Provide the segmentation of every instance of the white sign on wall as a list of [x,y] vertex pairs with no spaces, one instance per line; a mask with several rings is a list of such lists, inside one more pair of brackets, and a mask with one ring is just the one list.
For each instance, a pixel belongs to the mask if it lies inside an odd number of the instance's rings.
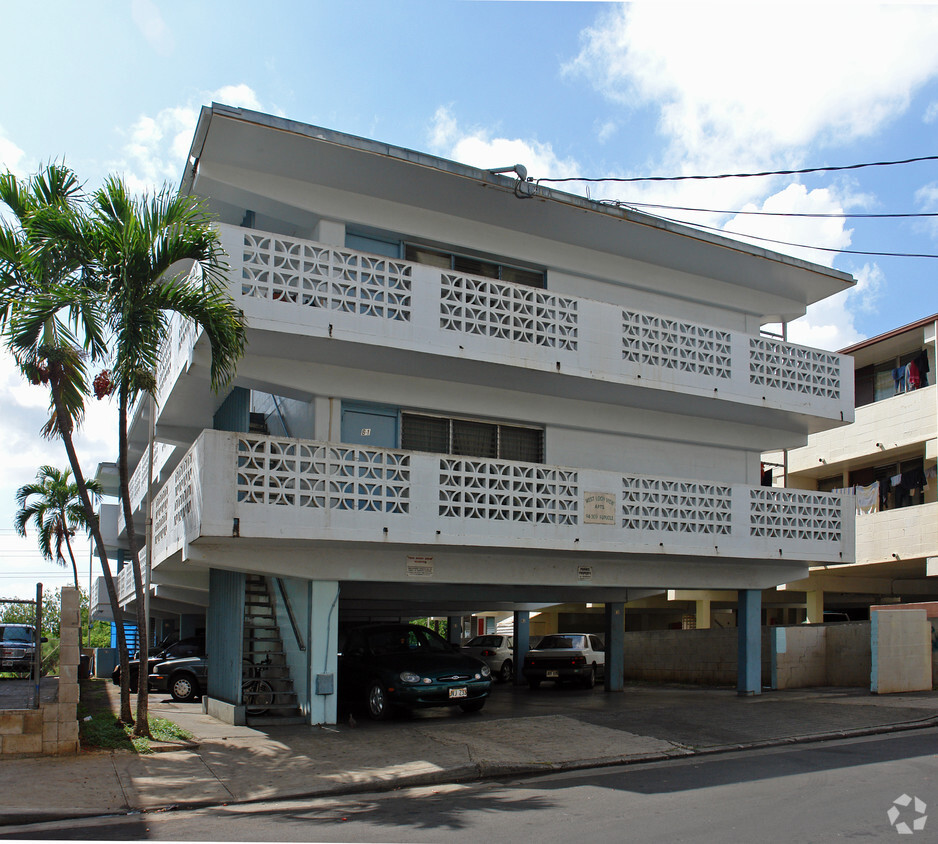
[[421,578],[432,577],[434,572],[433,560],[433,556],[407,556],[406,570],[408,577]]
[[616,517],[616,497],[614,493],[598,492],[584,492],[583,520],[585,524],[595,524],[614,525]]

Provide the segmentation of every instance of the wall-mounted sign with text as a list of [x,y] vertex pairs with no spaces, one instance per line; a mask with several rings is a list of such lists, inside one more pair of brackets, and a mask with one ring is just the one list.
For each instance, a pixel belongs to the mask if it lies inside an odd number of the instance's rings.
[[583,518],[584,524],[595,524],[614,525],[616,517],[616,497],[614,493],[598,492],[584,492]]
[[425,578],[432,577],[434,573],[433,556],[408,556],[407,561],[406,570],[408,577],[421,578]]

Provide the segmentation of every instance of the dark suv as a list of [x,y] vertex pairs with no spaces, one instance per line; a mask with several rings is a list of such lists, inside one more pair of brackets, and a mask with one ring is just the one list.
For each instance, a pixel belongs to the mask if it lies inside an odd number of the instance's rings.
[[[165,642],[150,651],[147,669],[148,677],[158,663],[168,660],[192,657],[205,656],[205,637],[197,636],[174,641],[170,644]],[[132,692],[136,691],[138,678],[139,664],[139,658],[130,660],[130,688]],[[120,667],[118,663],[112,674],[112,682],[116,685],[120,685]],[[151,683],[150,688],[154,689]]]
[[[35,653],[35,627],[27,624],[0,624],[0,672],[12,672],[20,674],[27,674],[32,673]],[[41,642],[47,641],[46,637],[41,637]]]

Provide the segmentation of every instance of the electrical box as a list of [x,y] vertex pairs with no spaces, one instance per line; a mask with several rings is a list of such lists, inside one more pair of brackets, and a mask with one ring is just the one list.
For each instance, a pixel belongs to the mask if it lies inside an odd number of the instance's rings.
[[335,689],[334,674],[330,673],[324,674],[317,674],[315,680],[315,693],[318,695],[329,695],[334,694]]

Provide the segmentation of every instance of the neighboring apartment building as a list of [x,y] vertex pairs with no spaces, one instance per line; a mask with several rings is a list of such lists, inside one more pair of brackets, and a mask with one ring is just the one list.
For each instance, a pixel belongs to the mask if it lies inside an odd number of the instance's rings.
[[870,604],[938,601],[938,503],[936,475],[938,452],[938,388],[936,384],[936,314],[844,349],[841,353],[855,359],[855,422],[847,428],[810,435],[806,446],[773,458],[787,464],[787,486],[820,491],[844,490],[850,507],[856,507],[856,563],[831,570],[819,565],[812,568],[808,577],[785,585],[784,592],[803,593],[807,621],[818,622],[833,617],[867,618]]
[[[255,592],[272,599],[300,711],[310,723],[334,722],[336,645],[339,627],[361,619],[468,615],[477,610],[513,610],[516,648],[526,648],[528,610],[548,604],[602,602],[611,658],[622,651],[623,605],[668,590],[730,590],[740,598],[740,691],[757,694],[761,590],[807,576],[809,565],[839,565],[853,559],[854,514],[835,493],[764,488],[760,482],[763,451],[802,446],[808,436],[848,424],[853,415],[853,359],[761,335],[762,326],[796,319],[812,303],[850,287],[850,275],[638,213],[435,157],[262,114],[215,105],[202,111],[181,189],[207,197],[229,256],[231,293],[248,322],[248,347],[233,385],[219,396],[208,387],[208,343],[193,327],[173,322],[158,372],[152,615],[191,620],[207,607],[210,712],[238,719],[243,658],[253,650]],[[147,405],[137,406],[132,436],[135,455],[146,455]],[[147,460],[134,475],[134,496],[142,532]],[[133,598],[129,576],[121,572],[122,601]],[[622,688],[611,669],[606,688]]]

